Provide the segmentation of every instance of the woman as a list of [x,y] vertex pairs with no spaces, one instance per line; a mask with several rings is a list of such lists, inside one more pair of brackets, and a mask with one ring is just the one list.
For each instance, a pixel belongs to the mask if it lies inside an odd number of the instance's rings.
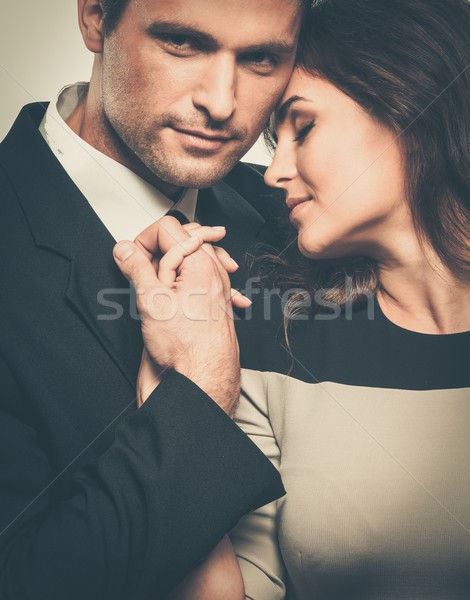
[[[240,424],[280,466],[287,498],[246,518],[232,535],[245,580],[245,593],[254,600],[286,597],[300,599],[467,598],[470,587],[470,514],[467,458],[470,454],[470,77],[470,3],[464,0],[328,0],[315,3],[306,26],[300,63],[282,99],[275,118],[276,156],[265,177],[269,184],[284,190],[301,253],[311,259],[309,293],[325,305],[325,295],[315,293],[320,287],[344,309],[340,316],[334,309],[291,324],[289,335],[295,363],[288,378],[282,373],[282,359],[271,356],[257,372],[244,372],[244,396],[237,416]],[[302,272],[284,269],[281,280],[301,281]],[[296,297],[286,303],[291,314],[296,311]]]
[[[298,266],[284,260],[285,252],[275,258],[278,279],[287,288],[302,281],[312,308],[307,320],[299,313],[305,306],[305,294],[293,293],[284,305],[289,323],[288,335],[292,358],[289,370],[285,345],[274,340],[268,324],[265,336],[251,342],[253,355],[258,357],[259,371],[244,371],[238,423],[280,468],[288,496],[246,517],[233,532],[232,540],[244,579],[246,596],[254,600],[391,599],[468,598],[470,586],[470,475],[467,462],[470,454],[470,7],[468,0],[322,0],[315,3],[305,25],[300,60],[274,118],[275,158],[265,177],[270,185],[284,190],[291,220],[298,233],[298,248],[309,261]],[[237,569],[225,563],[226,576],[237,582]],[[206,563],[206,581],[211,568],[217,571],[217,559]]]

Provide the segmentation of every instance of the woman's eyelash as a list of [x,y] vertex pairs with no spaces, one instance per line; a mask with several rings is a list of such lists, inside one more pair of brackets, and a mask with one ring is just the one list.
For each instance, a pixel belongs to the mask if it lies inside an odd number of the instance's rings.
[[302,141],[313,128],[315,126],[315,122],[313,120],[310,122],[305,126],[301,129],[294,139],[294,142]]

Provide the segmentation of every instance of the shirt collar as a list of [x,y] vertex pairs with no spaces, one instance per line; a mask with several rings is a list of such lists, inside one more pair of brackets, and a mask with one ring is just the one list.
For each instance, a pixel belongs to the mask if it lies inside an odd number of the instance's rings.
[[79,137],[65,122],[82,98],[88,93],[88,83],[78,83],[64,88],[59,93],[56,101],[50,103],[39,129],[42,135],[69,176],[87,199],[93,209],[115,240],[133,239],[142,231],[154,222],[162,217],[170,210],[180,210],[189,221],[194,221],[198,190],[187,188],[176,203],[122,164],[102,153]]

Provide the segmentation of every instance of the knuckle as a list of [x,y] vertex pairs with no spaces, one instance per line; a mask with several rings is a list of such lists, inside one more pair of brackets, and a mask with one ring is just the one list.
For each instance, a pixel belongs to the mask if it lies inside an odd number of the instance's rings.
[[165,225],[172,225],[179,224],[179,221],[174,217],[170,215],[165,215],[158,221],[160,225],[164,226]]
[[139,262],[135,260],[133,260],[127,264],[127,272],[132,281],[136,282],[140,279],[141,269]]
[[[178,220],[174,217],[170,215],[166,215],[159,221],[160,227],[160,234],[166,234],[170,236],[174,234],[179,231],[184,231],[181,225]],[[174,244],[175,239],[172,239]]]
[[218,270],[216,261],[215,261],[214,257],[210,256],[206,253],[202,261],[202,266],[204,270],[204,272],[207,276],[214,277],[218,274]]
[[141,294],[137,296],[136,301],[137,310],[143,319],[146,319],[148,316],[148,305],[149,307],[148,297],[146,293],[141,293]]
[[198,250],[187,256],[185,260],[187,265],[192,269],[197,269],[198,273],[202,272],[205,267],[205,261],[206,257],[204,255],[205,253],[200,251],[200,248]]
[[160,271],[164,269],[166,269],[171,257],[170,253],[171,251],[168,252],[168,253],[163,256],[159,262],[158,268],[159,270]]
[[175,246],[166,253],[162,259],[161,263],[166,269],[169,265],[173,265],[176,262],[183,260],[183,252],[179,246]]

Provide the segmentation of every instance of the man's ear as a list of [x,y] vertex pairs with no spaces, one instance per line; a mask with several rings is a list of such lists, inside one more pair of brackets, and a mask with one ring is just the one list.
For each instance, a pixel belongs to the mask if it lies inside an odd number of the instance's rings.
[[103,12],[100,0],[78,0],[78,15],[79,25],[83,39],[88,50],[94,53],[101,53],[103,49],[103,41],[104,37],[103,30]]

